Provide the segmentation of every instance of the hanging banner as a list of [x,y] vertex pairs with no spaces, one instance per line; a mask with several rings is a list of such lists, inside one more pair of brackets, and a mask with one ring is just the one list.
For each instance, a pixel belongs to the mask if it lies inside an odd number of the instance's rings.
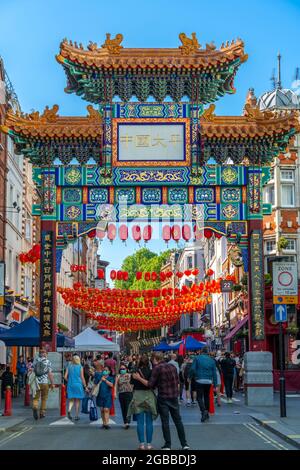
[[263,258],[263,238],[260,230],[253,230],[250,237],[250,259],[251,273],[250,277],[251,287],[251,316],[252,334],[254,340],[260,340],[264,339],[264,281]]
[[41,294],[40,317],[40,342],[52,342],[53,333],[53,319],[54,311],[53,313],[54,293],[54,278],[55,274],[54,263],[54,235],[52,231],[42,231],[41,244]]

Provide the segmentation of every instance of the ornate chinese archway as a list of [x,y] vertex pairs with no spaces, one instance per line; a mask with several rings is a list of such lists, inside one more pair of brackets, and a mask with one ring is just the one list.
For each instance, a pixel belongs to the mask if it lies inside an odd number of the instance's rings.
[[[88,117],[62,117],[58,115],[58,106],[26,115],[9,112],[2,130],[12,136],[19,151],[33,163],[36,183],[42,195],[42,205],[33,208],[34,214],[41,217],[42,236],[41,285],[41,338],[55,348],[54,335],[56,319],[54,268],[59,271],[61,252],[66,243],[92,230],[104,219],[109,223],[136,220],[154,220],[191,221],[194,225],[221,235],[228,235],[232,242],[239,236],[244,258],[249,260],[249,298],[250,344],[252,349],[265,349],[263,286],[262,216],[269,209],[262,204],[262,185],[268,177],[268,165],[280,151],[284,151],[290,138],[296,131],[298,122],[294,112],[275,114],[268,112],[262,113],[250,103],[245,104],[244,116],[215,116],[213,102],[227,93],[234,93],[233,79],[238,68],[247,58],[242,40],[224,44],[218,51],[212,43],[201,49],[194,33],[190,39],[183,32],[180,36],[181,44],[177,49],[127,49],[122,46],[122,34],[113,39],[108,35],[102,47],[90,42],[87,48],[65,40],[61,44],[57,60],[64,68],[67,78],[66,92],[76,94],[99,107],[87,106]],[[122,103],[114,103],[115,96],[120,96]],[[155,102],[147,102],[149,97],[154,97]],[[180,101],[188,96],[188,104]],[[138,101],[130,101],[134,95]],[[172,102],[164,101],[168,96]]]

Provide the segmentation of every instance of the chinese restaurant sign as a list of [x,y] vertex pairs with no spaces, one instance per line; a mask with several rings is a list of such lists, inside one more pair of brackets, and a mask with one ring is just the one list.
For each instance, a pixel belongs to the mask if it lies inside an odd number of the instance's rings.
[[41,297],[40,320],[40,342],[51,342],[53,334],[53,311],[54,289],[53,275],[55,277],[54,260],[54,235],[52,231],[42,231],[42,237],[41,270]]
[[250,237],[251,266],[251,299],[252,313],[251,317],[253,340],[260,340],[264,339],[264,285],[263,262],[263,257],[262,234],[260,230],[253,230]]

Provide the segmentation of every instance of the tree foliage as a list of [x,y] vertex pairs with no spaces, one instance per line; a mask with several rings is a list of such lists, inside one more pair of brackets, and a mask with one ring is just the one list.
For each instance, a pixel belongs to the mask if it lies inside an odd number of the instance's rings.
[[123,289],[152,289],[157,288],[161,285],[159,279],[156,281],[145,281],[144,279],[138,280],[136,278],[136,272],[140,271],[144,273],[147,272],[155,272],[159,274],[163,265],[165,264],[169,257],[172,250],[167,250],[159,254],[154,253],[147,248],[142,248],[124,259],[121,269],[123,271],[127,271],[129,275],[128,281],[115,281],[115,287]]

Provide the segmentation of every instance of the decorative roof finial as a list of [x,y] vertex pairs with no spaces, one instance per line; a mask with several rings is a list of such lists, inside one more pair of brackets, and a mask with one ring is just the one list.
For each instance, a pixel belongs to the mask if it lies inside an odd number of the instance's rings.
[[277,89],[281,89],[282,88],[281,79],[281,55],[279,51],[277,58],[278,58],[278,76],[277,85]]
[[273,69],[271,78],[270,78],[272,85],[272,89],[275,90],[276,88],[276,80],[275,73],[275,69]]

